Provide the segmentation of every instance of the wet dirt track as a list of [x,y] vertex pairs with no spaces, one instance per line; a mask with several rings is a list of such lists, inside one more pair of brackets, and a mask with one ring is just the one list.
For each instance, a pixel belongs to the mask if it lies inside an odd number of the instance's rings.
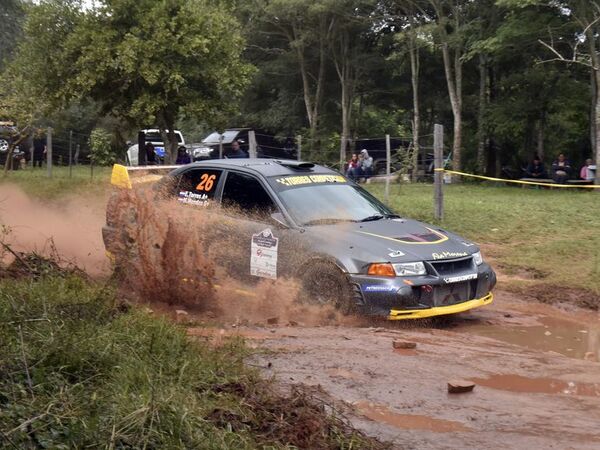
[[[234,333],[247,336],[251,344],[268,350],[256,362],[269,375],[275,375],[280,382],[319,385],[337,402],[351,406],[353,424],[367,433],[392,442],[399,448],[429,449],[434,448],[522,448],[591,449],[600,448],[600,363],[596,362],[600,344],[600,322],[598,313],[580,310],[563,311],[550,306],[522,302],[507,293],[499,292],[493,306],[439,322],[393,324],[384,322],[354,326],[305,327],[237,328]],[[471,380],[477,384],[473,392],[464,394],[447,394],[447,382],[453,379]],[[394,350],[391,343],[396,339],[418,343],[415,350]]]

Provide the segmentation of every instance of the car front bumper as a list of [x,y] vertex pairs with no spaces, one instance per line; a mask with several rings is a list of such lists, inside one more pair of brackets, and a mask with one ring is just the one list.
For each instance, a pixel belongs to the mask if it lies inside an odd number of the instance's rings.
[[462,312],[489,304],[494,300],[491,292],[496,283],[496,275],[489,265],[484,263],[476,268],[476,272],[459,273],[449,276],[427,275],[411,277],[377,277],[365,275],[353,274],[348,275],[350,281],[354,288],[356,303],[363,314],[385,317],[391,320],[398,320],[414,318],[423,318]]

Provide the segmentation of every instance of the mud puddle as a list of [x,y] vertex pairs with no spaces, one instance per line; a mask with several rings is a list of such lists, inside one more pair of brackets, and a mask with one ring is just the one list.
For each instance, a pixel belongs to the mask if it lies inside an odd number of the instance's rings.
[[433,418],[425,415],[401,414],[393,412],[385,406],[376,404],[366,401],[359,401],[354,404],[359,413],[376,422],[384,423],[401,429],[422,430],[440,433],[459,432],[463,432],[472,431],[472,429],[467,427],[460,422]]
[[594,361],[600,361],[600,324],[588,324],[566,320],[548,316],[537,317],[538,325],[526,326],[503,324],[463,324],[464,330],[477,335],[494,339],[511,344],[546,352],[552,351],[569,357]]
[[570,395],[600,397],[600,383],[582,383],[570,381],[569,382],[561,380],[549,378],[533,378],[512,374],[499,374],[484,378],[471,378],[472,381],[479,385],[495,389],[513,392],[522,393],[561,394]]

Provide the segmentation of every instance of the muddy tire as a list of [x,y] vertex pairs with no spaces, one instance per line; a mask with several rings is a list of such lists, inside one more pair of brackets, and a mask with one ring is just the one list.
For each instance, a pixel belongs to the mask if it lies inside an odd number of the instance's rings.
[[356,312],[357,306],[353,296],[353,291],[351,286],[345,275],[338,267],[331,263],[323,261],[319,261],[310,264],[300,276],[301,284],[298,300],[304,303],[326,306],[327,305],[333,306],[342,313],[347,315]]

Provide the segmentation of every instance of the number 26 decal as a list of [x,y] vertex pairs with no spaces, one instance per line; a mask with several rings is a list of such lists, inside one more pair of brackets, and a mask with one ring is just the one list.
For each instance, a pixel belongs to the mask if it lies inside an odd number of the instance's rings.
[[203,191],[210,192],[214,186],[214,182],[216,178],[216,175],[210,175],[205,173],[201,175],[200,182],[196,187],[197,192],[198,191]]

